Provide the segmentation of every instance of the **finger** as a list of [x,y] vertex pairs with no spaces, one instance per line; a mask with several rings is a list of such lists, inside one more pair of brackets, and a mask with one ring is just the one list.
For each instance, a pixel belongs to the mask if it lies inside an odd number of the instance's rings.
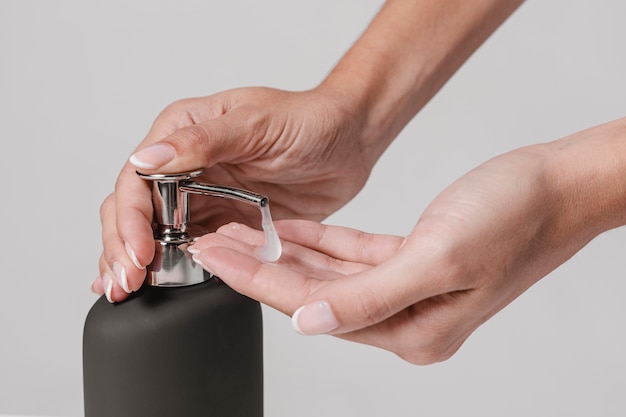
[[237,108],[215,119],[207,120],[194,124],[190,124],[180,128],[157,142],[141,147],[130,157],[129,161],[139,170],[144,173],[169,173],[184,172],[203,167],[210,167],[219,162],[237,163],[246,160],[259,151],[256,146],[264,135],[265,127],[258,120],[258,115],[245,108]]
[[97,276],[92,282],[90,287],[92,291],[93,292],[98,295],[103,295],[104,293],[104,289],[101,276]]
[[100,275],[92,284],[92,290],[97,294],[106,296],[107,300],[111,303],[122,301],[128,297],[128,293],[118,284],[115,281],[114,273],[110,268],[103,254],[100,258]]
[[151,262],[154,255],[154,242],[152,226],[153,216],[153,208],[151,184],[139,177],[131,165],[127,164],[121,172],[116,183],[115,192],[112,203],[115,207],[114,211],[106,212],[102,217],[103,228],[113,231],[121,241],[135,271],[131,274],[134,278],[130,284],[133,290],[138,289],[142,282],[135,282],[141,279],[143,273],[139,273]]
[[[336,279],[341,276],[356,273],[368,268],[367,264],[344,261],[288,241],[282,241],[282,253],[276,264],[289,267],[317,279],[326,280]],[[209,234],[200,238],[194,245],[199,250],[214,246],[226,246],[254,257],[254,249],[264,244],[265,238],[264,233],[239,223],[230,223],[219,228],[215,234]],[[228,241],[218,238],[218,236],[227,236],[232,239]],[[240,243],[246,246],[240,246],[236,242]]]
[[227,247],[209,247],[194,255],[193,259],[205,269],[217,276],[233,289],[238,292],[272,307],[286,314],[291,315],[304,298],[310,291],[315,282],[321,282],[310,278],[297,271],[271,264],[264,263],[251,256]]
[[252,228],[244,224],[233,222],[220,227],[216,232],[217,233],[245,243],[249,245],[257,247],[263,245],[265,241],[265,237],[263,232]]
[[266,264],[248,255],[227,247],[210,247],[193,256],[194,260],[210,272],[218,276],[235,290],[293,317],[295,329],[301,333],[308,334],[332,333],[337,334],[345,333],[374,324],[387,318],[394,313],[402,309],[402,300],[396,300],[397,311],[391,307],[392,303],[385,300],[372,281],[362,274],[358,274],[335,281],[320,281],[298,271],[276,265]]
[[[141,286],[145,277],[145,267],[139,267],[135,264],[140,262],[134,250],[129,244],[125,243],[119,234],[116,220],[117,200],[118,195],[112,196],[106,199],[101,208],[102,235],[103,243],[103,259],[106,266],[101,266],[101,276],[104,280],[104,274],[108,274],[115,283],[126,293],[138,290]],[[142,230],[143,233],[148,235],[149,245],[145,245],[154,251],[154,244],[151,235],[153,233]],[[132,235],[137,234],[137,225],[132,225],[126,228],[125,232]],[[119,222],[124,226],[124,221]],[[117,302],[120,299],[114,298]],[[113,293],[117,294],[118,290]]]
[[405,251],[399,256],[395,256],[377,267],[332,281],[319,281],[298,271],[278,265],[269,265],[229,248],[213,247],[205,250],[194,257],[204,268],[217,275],[237,291],[293,316],[294,327],[300,332],[306,334],[318,334],[322,333],[343,334],[379,323],[411,305],[436,295],[450,292],[450,280],[445,279],[445,271],[437,269],[437,263],[428,264],[426,259],[413,259],[412,252]]
[[442,294],[470,289],[462,287],[457,279],[459,271],[452,265],[447,265],[445,256],[440,256],[425,244],[420,247],[402,246],[394,256],[377,266],[357,274],[351,275],[339,280],[332,281],[315,292],[305,297],[303,304],[294,315],[293,322],[296,329],[305,334],[318,334],[322,333],[343,334],[374,325],[423,300]]
[[[128,162],[122,170],[116,182],[115,200],[116,204],[115,225],[123,242],[128,255],[137,270],[143,270],[151,261],[154,255],[154,245],[152,229],[153,208],[150,184],[138,177],[135,166]],[[216,111],[217,107],[206,104],[209,98],[194,98],[177,101],[163,110],[152,126],[146,137],[138,149],[147,147],[172,134],[182,127],[192,125],[200,118],[213,118],[221,114],[222,110]],[[140,282],[130,282],[131,289],[137,289]],[[108,221],[106,227],[112,227],[113,221]],[[194,166],[182,171],[187,171],[198,167]],[[202,110],[202,114],[197,113]]]
[[364,263],[371,265],[377,265],[386,260],[397,252],[403,241],[401,237],[389,235],[370,234],[357,230],[344,227],[326,225],[316,222],[305,220],[280,220],[275,222],[276,230],[283,239],[291,241],[326,254],[334,258],[346,261]]
[[[347,273],[357,272],[368,266],[354,264],[348,265],[329,258],[327,256],[286,241],[283,245],[283,251],[281,257],[272,263],[290,269],[319,280],[332,280],[343,276]],[[258,245],[245,243],[247,242],[262,243],[263,233],[237,223],[224,226],[215,233],[210,233],[200,238],[189,248],[190,252],[195,254],[212,247],[222,247],[232,249],[248,256],[263,261],[256,256],[256,249]],[[235,237],[218,232],[230,229],[234,231],[243,230],[249,232],[244,234],[240,233],[234,233]],[[328,266],[342,266],[341,271],[337,268],[329,270]],[[251,234],[255,238],[250,238]]]
[[188,251],[193,254],[197,254],[209,248],[216,247],[226,247],[240,252],[249,256],[253,256],[255,245],[253,245],[241,240],[236,239],[221,233],[216,232],[212,233],[209,233],[197,239],[188,247]]

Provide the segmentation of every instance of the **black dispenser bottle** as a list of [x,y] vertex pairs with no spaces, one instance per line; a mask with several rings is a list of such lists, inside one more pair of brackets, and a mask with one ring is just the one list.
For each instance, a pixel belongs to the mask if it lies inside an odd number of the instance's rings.
[[267,198],[247,191],[192,182],[201,172],[196,172],[168,175],[140,176],[154,182],[155,230],[156,257],[149,269],[145,286],[122,303],[110,304],[103,295],[92,307],[86,319],[83,338],[83,365],[85,417],[263,417],[263,366],[261,309],[257,302],[237,293],[194,263],[186,249],[193,238],[188,226],[188,192],[230,198],[262,207],[267,206]]

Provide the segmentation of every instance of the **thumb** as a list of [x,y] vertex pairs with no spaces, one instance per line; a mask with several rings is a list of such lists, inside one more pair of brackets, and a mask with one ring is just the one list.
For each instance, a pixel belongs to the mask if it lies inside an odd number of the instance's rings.
[[415,274],[417,267],[405,256],[396,256],[371,269],[340,279],[328,282],[322,287],[305,298],[302,305],[292,315],[292,324],[295,330],[302,334],[311,335],[328,333],[337,335],[350,332],[372,326],[385,320],[412,305],[445,291],[433,274],[423,273]]
[[263,137],[250,126],[252,118],[247,115],[247,110],[235,109],[217,118],[199,123],[182,127],[160,141],[141,146],[129,157],[129,162],[143,173],[171,173],[188,171],[202,167],[210,167],[220,162],[235,162],[244,158],[256,148],[251,146],[251,138]]
[[[265,263],[227,242],[219,240],[215,245],[196,247],[199,252],[194,256],[194,260],[238,292],[292,316],[293,329],[303,334],[311,335],[327,333],[338,335],[372,326],[423,300],[458,289],[454,279],[454,268],[446,268],[438,261],[434,251],[428,249],[428,242],[421,246],[405,244],[391,257],[372,268],[330,279],[321,279],[310,272],[310,267],[302,267],[301,263],[306,264],[308,258],[298,251],[284,252],[281,260],[274,264]],[[293,266],[290,262],[300,259]],[[226,235],[218,235],[222,240]],[[218,233],[209,236],[217,237]]]

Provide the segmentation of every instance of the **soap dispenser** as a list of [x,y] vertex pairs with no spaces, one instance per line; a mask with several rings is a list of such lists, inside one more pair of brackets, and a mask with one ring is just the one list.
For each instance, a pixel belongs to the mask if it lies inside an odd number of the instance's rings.
[[263,417],[263,366],[261,309],[259,303],[236,292],[193,262],[187,248],[202,231],[189,224],[189,193],[234,199],[268,211],[268,198],[245,190],[195,182],[201,171],[179,174],[147,175],[139,174],[142,178],[153,183],[155,258],[147,270],[146,281],[140,290],[123,302],[110,304],[103,295],[93,306],[86,317],[83,338],[83,376],[85,417]]

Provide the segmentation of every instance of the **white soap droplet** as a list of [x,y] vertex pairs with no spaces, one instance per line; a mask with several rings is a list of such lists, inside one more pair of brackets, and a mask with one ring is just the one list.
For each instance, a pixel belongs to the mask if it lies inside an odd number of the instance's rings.
[[263,245],[255,249],[255,256],[259,259],[266,262],[273,262],[279,259],[282,253],[282,246],[278,235],[273,224],[270,212],[269,204],[268,204],[260,208],[262,219],[262,228],[264,232],[265,241]]

